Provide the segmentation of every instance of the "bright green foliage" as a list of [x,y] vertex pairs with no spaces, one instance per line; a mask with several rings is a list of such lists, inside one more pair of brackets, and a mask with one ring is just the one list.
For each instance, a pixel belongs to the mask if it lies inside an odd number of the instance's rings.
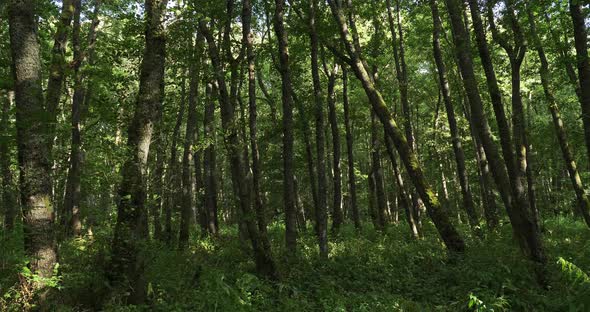
[[[339,236],[331,242],[329,260],[324,261],[319,258],[315,241],[311,231],[300,238],[301,246],[297,264],[279,263],[281,279],[278,283],[264,280],[253,274],[254,266],[240,246],[235,228],[225,228],[218,239],[205,239],[191,242],[192,249],[185,252],[171,250],[155,241],[144,248],[148,259],[146,274],[149,281],[150,310],[161,311],[436,311],[584,311],[588,304],[590,279],[584,271],[590,271],[590,248],[578,248],[577,243],[589,241],[590,235],[584,228],[583,223],[561,218],[547,220],[545,241],[552,264],[548,269],[551,288],[545,290],[537,286],[532,269],[514,249],[510,228],[504,225],[497,234],[489,234],[483,241],[469,241],[471,247],[463,258],[448,258],[431,225],[427,223],[425,230],[426,239],[418,241],[407,241],[408,232],[405,224],[390,227],[384,236],[366,224],[362,233],[358,234],[351,225],[345,226]],[[63,244],[60,250],[62,276],[56,297],[62,311],[93,309],[103,304],[106,311],[140,311],[144,308],[121,305],[117,296],[108,298],[108,287],[101,273],[108,258],[109,232],[95,231],[94,236],[71,240]],[[283,227],[279,224],[273,224],[270,229],[276,259],[285,259],[282,244]],[[8,291],[1,302],[9,307],[19,302],[14,291]],[[6,277],[11,271],[2,271],[2,281],[7,281]],[[469,229],[465,226],[461,232],[468,233]]]

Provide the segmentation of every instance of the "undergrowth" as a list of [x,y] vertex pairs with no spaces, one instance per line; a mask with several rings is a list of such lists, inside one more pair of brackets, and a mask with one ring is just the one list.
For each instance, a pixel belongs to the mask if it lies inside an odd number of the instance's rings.
[[[280,275],[279,281],[267,281],[256,276],[249,252],[237,238],[236,228],[224,228],[218,238],[195,238],[189,251],[180,252],[155,241],[150,242],[144,253],[150,303],[142,307],[122,305],[120,293],[109,285],[103,274],[108,269],[111,232],[109,228],[96,228],[92,236],[69,240],[60,246],[60,282],[51,300],[55,311],[91,311],[100,309],[110,311],[408,311],[588,311],[590,305],[590,233],[583,223],[564,218],[553,218],[544,222],[544,240],[549,260],[547,271],[548,288],[538,286],[533,268],[524,258],[511,238],[511,228],[506,224],[496,232],[486,234],[482,240],[471,238],[468,228],[461,228],[469,247],[464,255],[448,255],[431,224],[425,224],[425,239],[414,241],[409,238],[406,224],[391,225],[384,234],[377,232],[367,223],[359,233],[350,225],[343,227],[338,235],[331,237],[329,260],[321,260],[318,255],[316,240],[311,229],[300,235],[297,259],[287,261],[283,244],[284,228],[278,223],[270,225],[269,230]],[[18,238],[3,235],[0,274],[0,310],[19,311],[23,307],[14,286],[25,262],[19,250]]]

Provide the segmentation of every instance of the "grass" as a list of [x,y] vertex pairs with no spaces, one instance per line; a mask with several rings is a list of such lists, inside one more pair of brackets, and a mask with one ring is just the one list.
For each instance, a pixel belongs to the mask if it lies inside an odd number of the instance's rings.
[[[172,250],[158,242],[150,242],[145,254],[150,302],[146,307],[123,306],[117,292],[110,289],[102,275],[109,260],[110,228],[95,229],[94,236],[68,241],[60,247],[62,279],[54,303],[57,311],[82,311],[100,308],[110,311],[411,311],[582,311],[590,309],[590,281],[586,272],[590,272],[590,232],[582,223],[566,218],[555,218],[545,221],[544,239],[549,261],[547,272],[549,286],[546,290],[537,285],[533,268],[524,258],[511,238],[511,227],[507,225],[479,240],[470,237],[468,228],[461,228],[469,248],[463,256],[448,256],[431,224],[425,224],[425,239],[415,241],[410,239],[407,224],[391,225],[385,233],[377,233],[368,223],[359,234],[351,225],[345,226],[337,236],[330,237],[330,255],[328,260],[319,259],[315,237],[311,230],[299,237],[299,252],[295,261],[287,261],[283,247],[284,229],[279,223],[270,225],[269,230],[281,279],[277,282],[260,279],[254,273],[254,264],[247,249],[238,241],[235,227],[223,228],[219,238],[194,239],[190,250],[183,252]],[[0,273],[0,293],[11,293],[6,287],[22,264],[16,256],[1,263],[14,262],[12,271],[5,266]],[[0,304],[12,302],[15,312],[19,309],[13,298],[5,298]]]

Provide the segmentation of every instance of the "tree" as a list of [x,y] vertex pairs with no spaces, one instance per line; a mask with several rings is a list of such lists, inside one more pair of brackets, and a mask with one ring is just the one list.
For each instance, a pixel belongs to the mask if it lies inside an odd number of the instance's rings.
[[282,82],[283,126],[283,161],[284,189],[283,194],[286,229],[286,247],[290,254],[294,255],[296,251],[297,236],[296,219],[297,221],[294,193],[293,149],[293,115],[292,104],[293,100],[291,92],[291,76],[289,66],[288,40],[283,20],[285,0],[275,0],[275,5],[274,26],[278,42],[280,66],[280,70]]
[[557,101],[554,95],[551,79],[551,73],[549,69],[549,63],[540,38],[537,32],[537,28],[534,14],[529,4],[526,8],[530,27],[530,33],[541,64],[539,71],[543,88],[549,111],[550,111],[557,138],[561,149],[563,159],[565,163],[578,203],[578,208],[587,225],[590,226],[590,200],[585,192],[584,186],[580,177],[573,154],[568,142],[567,132],[566,132]]
[[242,4],[243,44],[246,48],[248,71],[248,96],[249,124],[251,160],[253,196],[253,202],[257,218],[258,227],[263,245],[267,253],[270,253],[270,243],[268,239],[265,211],[262,200],[260,185],[261,176],[260,167],[260,158],[257,137],[257,121],[256,86],[255,51],[254,50],[254,35],[251,28],[252,6],[250,0],[244,0]]
[[348,88],[348,70],[343,65],[342,74],[342,86],[344,118],[346,137],[348,169],[348,179],[352,217],[356,229],[361,229],[361,223],[357,201],[356,178],[354,163],[353,137],[351,121],[351,112],[349,103]]
[[147,231],[147,217],[145,207],[146,192],[145,187],[145,173],[151,140],[154,121],[162,105],[164,85],[164,62],[166,54],[166,34],[163,23],[163,19],[166,10],[167,0],[146,0],[145,5],[146,20],[145,25],[145,47],[141,67],[139,92],[137,98],[133,120],[128,130],[127,146],[128,150],[128,158],[121,170],[122,178],[118,193],[119,198],[117,205],[117,221],[113,238],[112,257],[112,274],[109,278],[119,283],[124,282],[123,287],[127,288],[129,293],[126,298],[129,303],[140,304],[146,300],[146,283],[143,268],[144,260],[141,255],[141,242],[148,238]]
[[451,97],[449,83],[447,78],[446,67],[444,63],[440,40],[440,34],[442,31],[442,27],[436,0],[430,0],[430,4],[432,13],[433,25],[433,52],[438,74],[439,83],[447,115],[457,170],[457,176],[459,180],[463,200],[463,204],[468,216],[470,226],[475,229],[478,226],[479,220],[474,204],[466,170],[465,157],[458,128],[453,105]]
[[344,21],[344,16],[342,11],[342,7],[333,1],[329,1],[331,10],[338,27],[341,39],[346,48],[350,65],[358,78],[362,84],[371,104],[373,110],[384,126],[388,136],[392,139],[395,146],[408,172],[417,191],[425,203],[427,210],[435,225],[440,235],[448,249],[455,252],[461,252],[466,248],[463,240],[450,221],[433,191],[426,181],[424,175],[414,152],[395,121],[392,117],[379,91],[377,90],[360,58],[360,51],[350,42],[348,28]]
[[81,146],[82,142],[80,130],[82,122],[82,112],[88,108],[83,107],[89,89],[84,85],[86,76],[81,70],[82,66],[88,63],[93,64],[94,49],[96,38],[96,29],[99,24],[98,15],[101,2],[97,1],[95,5],[91,24],[87,39],[88,41],[86,51],[82,51],[80,35],[81,29],[81,1],[76,0],[74,4],[74,18],[72,36],[72,41],[74,53],[74,62],[73,66],[74,76],[74,94],[72,99],[71,132],[70,167],[68,173],[62,220],[62,225],[66,226],[66,231],[76,236],[80,234],[81,228],[80,212],[81,188],[81,167],[82,163],[81,154]]
[[[182,163],[182,193],[181,220],[179,238],[179,246],[182,250],[187,247],[190,233],[190,225],[193,224],[193,208],[198,202],[198,190],[201,186],[199,182],[196,186],[197,193],[193,193],[194,182],[201,173],[200,170],[195,172],[194,177],[191,171],[191,163],[193,160],[193,153],[194,145],[197,140],[196,135],[198,133],[197,122],[197,103],[201,69],[201,58],[204,39],[201,33],[199,32],[195,41],[194,47],[192,50],[193,55],[189,69],[189,79],[190,81],[188,103],[188,114],[187,118]],[[196,163],[200,162],[200,159],[195,159]]]
[[[511,184],[506,167],[502,162],[497,147],[493,141],[492,136],[484,111],[475,76],[472,60],[470,54],[469,39],[464,24],[461,12],[461,3],[457,0],[445,0],[453,32],[453,39],[464,88],[469,101],[473,123],[476,128],[476,132],[484,148],[492,170],[492,174],[507,210],[515,237],[522,249],[533,261],[544,264],[546,260],[538,232],[526,208],[528,203],[516,190],[514,186],[510,190]],[[479,25],[474,17],[474,25]]]
[[[225,131],[224,136],[229,157],[232,180],[235,196],[238,200],[237,204],[239,208],[252,245],[256,266],[257,272],[265,276],[272,278],[276,278],[276,271],[271,255],[264,250],[259,234],[256,223],[254,221],[250,201],[250,195],[246,177],[245,162],[240,146],[239,139],[235,125],[234,102],[231,101],[226,82],[225,75],[221,62],[219,51],[216,42],[205,21],[201,19],[199,22],[199,29],[203,34],[207,42],[208,48],[208,53],[212,63],[214,76],[218,84],[219,98],[221,109],[221,113],[222,125]],[[228,8],[233,5],[232,1],[228,1]],[[225,40],[227,46],[230,40]],[[229,31],[228,27],[225,31]]]
[[584,127],[584,135],[586,142],[588,157],[590,160],[590,59],[588,55],[587,32],[586,27],[585,16],[582,10],[582,1],[576,0],[569,0],[570,13],[572,20],[574,35],[576,55],[576,62],[578,70],[579,90],[579,97],[582,113],[582,119]]

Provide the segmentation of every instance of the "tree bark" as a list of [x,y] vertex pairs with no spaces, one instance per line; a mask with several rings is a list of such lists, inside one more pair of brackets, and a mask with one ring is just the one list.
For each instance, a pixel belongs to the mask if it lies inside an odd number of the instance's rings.
[[577,206],[587,225],[590,227],[590,200],[586,194],[584,186],[579,174],[573,154],[568,142],[567,134],[553,90],[549,65],[540,37],[538,35],[533,13],[529,5],[527,10],[530,28],[530,32],[541,64],[539,71],[544,92],[552,118],[553,123],[564,161],[578,202]]
[[348,72],[345,66],[343,66],[342,78],[344,118],[346,135],[348,170],[348,179],[352,217],[355,227],[357,230],[361,228],[361,223],[357,201],[356,184],[356,176],[354,166],[354,157],[353,142],[354,138],[352,130],[351,119],[351,114],[348,93]]
[[168,245],[171,246],[175,237],[174,231],[172,228],[172,215],[177,213],[180,202],[178,198],[181,194],[182,180],[177,173],[180,171],[178,167],[178,151],[177,147],[181,128],[185,112],[186,100],[186,82],[184,77],[181,82],[181,99],[179,111],[178,111],[171,139],[170,150],[170,156],[166,170],[166,186],[164,189],[165,224],[165,240]]
[[66,227],[66,232],[76,236],[80,235],[81,227],[80,213],[81,171],[82,162],[81,153],[81,147],[82,143],[80,130],[83,120],[83,113],[88,109],[83,106],[86,102],[87,93],[87,89],[84,85],[86,76],[84,72],[80,72],[81,68],[87,63],[92,63],[92,59],[96,37],[96,29],[99,23],[98,16],[100,5],[100,1],[96,1],[88,37],[88,46],[86,51],[82,51],[80,45],[80,30],[81,0],[74,0],[74,18],[72,36],[72,42],[74,53],[74,61],[73,65],[74,77],[74,93],[72,101],[70,165],[66,185],[66,194],[64,197],[64,204],[62,220],[62,225]]
[[341,7],[337,5],[334,0],[330,0],[329,2],[333,16],[339,28],[341,39],[345,46],[350,60],[350,64],[361,83],[376,115],[384,125],[387,134],[392,140],[412,180],[417,191],[424,201],[428,212],[447,248],[452,251],[457,252],[461,252],[466,248],[463,240],[452,224],[429,184],[427,183],[415,153],[411,148],[399,127],[391,115],[380,92],[376,89],[372,80],[360,58],[361,53],[350,41],[348,28],[344,21],[344,16]]
[[249,132],[251,159],[253,202],[256,214],[257,222],[261,240],[266,253],[271,254],[270,244],[267,233],[266,214],[263,204],[260,186],[261,175],[260,166],[260,158],[257,140],[257,114],[256,91],[256,74],[254,44],[254,35],[251,28],[252,8],[251,0],[243,0],[242,7],[243,44],[246,48],[246,53],[248,69],[248,90]]
[[14,230],[14,224],[17,212],[17,204],[16,199],[13,194],[14,190],[13,185],[13,176],[10,167],[11,159],[9,146],[13,139],[9,134],[10,132],[10,117],[9,115],[10,109],[14,104],[14,91],[7,91],[5,95],[5,99],[2,100],[2,109],[0,119],[0,133],[3,133],[0,137],[0,176],[2,180],[2,204],[4,212],[4,227],[7,232]]
[[270,254],[266,253],[260,240],[257,226],[254,220],[250,203],[250,196],[247,184],[245,165],[235,124],[235,111],[229,95],[224,72],[221,62],[218,48],[213,37],[204,20],[199,20],[199,28],[205,37],[208,45],[208,50],[210,59],[213,66],[215,78],[219,86],[219,97],[221,109],[221,117],[224,130],[224,135],[229,157],[232,180],[232,185],[234,186],[235,196],[238,200],[237,204],[242,214],[247,229],[254,253],[257,272],[271,278],[276,278],[276,271],[275,266]]
[[[182,192],[181,217],[179,237],[179,248],[184,249],[187,247],[190,234],[190,228],[193,223],[193,206],[197,203],[198,193],[201,183],[195,184],[197,177],[201,174],[200,170],[196,171],[194,175],[191,171],[191,162],[193,162],[193,146],[197,140],[196,136],[198,132],[197,121],[197,103],[201,70],[201,59],[203,48],[203,35],[199,32],[192,50],[192,58],[189,67],[189,84],[188,110],[184,141],[184,146],[182,162]],[[193,186],[196,186],[196,192],[193,193]],[[199,160],[195,159],[197,165]]]
[[588,49],[586,23],[586,18],[582,10],[582,1],[578,0],[569,0],[570,13],[573,25],[576,54],[576,60],[578,71],[578,77],[580,89],[580,95],[579,99],[582,112],[582,118],[588,158],[590,159],[590,59],[588,53]]
[[284,27],[284,0],[275,0],[276,6],[274,20],[274,26],[278,42],[278,49],[282,82],[283,123],[283,161],[284,191],[283,195],[286,229],[286,247],[289,254],[294,255],[296,251],[297,239],[297,217],[295,205],[294,190],[293,148],[293,112],[292,105],[293,99],[291,93],[291,75],[290,71],[287,33]]
[[376,200],[373,209],[374,218],[376,221],[375,223],[377,230],[384,231],[386,227],[386,212],[387,208],[386,199],[383,182],[383,170],[381,166],[380,147],[380,140],[378,134],[377,120],[374,112],[372,110],[371,115],[371,171],[370,175],[373,182],[374,191]]
[[124,296],[127,302],[133,304],[141,304],[146,300],[146,283],[143,271],[144,261],[140,254],[141,242],[147,239],[147,224],[145,206],[145,172],[151,140],[154,120],[161,108],[164,92],[164,69],[166,36],[163,24],[167,0],[146,0],[145,5],[146,19],[145,46],[140,75],[140,85],[133,120],[128,130],[128,137],[127,146],[129,150],[129,156],[122,168],[122,179],[119,189],[119,200],[117,206],[117,221],[114,232],[112,252],[112,271],[111,280],[125,284],[121,286],[128,288],[128,295]]
[[468,216],[469,222],[472,229],[476,229],[479,223],[479,217],[475,208],[466,170],[465,157],[459,133],[453,105],[446,71],[446,67],[444,63],[440,41],[440,34],[442,31],[442,26],[439,14],[437,2],[434,0],[430,0],[433,22],[433,52],[438,74],[439,83],[442,94],[447,116],[455,159],[458,179],[460,184],[463,202],[464,207]]
[[[502,162],[497,147],[493,141],[489,126],[487,122],[477,84],[472,60],[470,54],[468,35],[464,26],[461,10],[462,3],[458,0],[445,0],[453,31],[453,38],[456,48],[457,57],[465,91],[468,97],[474,126],[489,160],[495,182],[500,192],[512,224],[514,234],[522,249],[533,261],[544,264],[546,260],[538,232],[526,208],[529,204],[522,196],[518,196],[515,188],[510,189],[510,180],[506,167]],[[476,17],[473,22],[477,25]],[[513,197],[516,198],[513,206]]]
[[[54,212],[51,201],[51,164],[49,154],[48,122],[45,118],[46,111],[43,106],[41,57],[37,31],[37,18],[34,11],[35,7],[35,1],[29,0],[10,0],[8,4],[8,15],[13,77],[15,88],[17,142],[18,158],[20,174],[19,184],[23,217],[25,253],[31,260],[29,264],[31,271],[43,278],[48,278],[52,276],[54,267],[57,261],[57,249],[54,237]],[[34,288],[44,288],[46,282],[42,279],[34,284]]]
[[318,5],[318,0],[312,0],[310,3],[310,10],[308,23],[311,49],[311,65],[315,111],[316,158],[318,188],[317,189],[317,203],[315,211],[316,233],[318,236],[318,241],[320,256],[324,258],[328,258],[327,221],[327,211],[328,207],[327,202],[327,189],[326,154],[326,144],[324,118],[324,100],[322,94],[321,83],[319,73],[319,60],[318,62],[319,49],[318,36],[316,26],[316,13]]
[[53,46],[51,53],[51,60],[45,102],[45,106],[48,113],[49,121],[49,130],[48,134],[50,138],[49,147],[49,153],[51,153],[57,125],[57,114],[59,103],[63,89],[66,66],[66,48],[75,8],[74,0],[64,0],[62,3],[62,9],[58,23],[57,23]]
[[342,181],[341,166],[340,162],[341,154],[340,136],[339,132],[336,108],[336,100],[335,89],[336,77],[338,70],[338,65],[335,63],[333,70],[329,73],[328,82],[328,95],[327,99],[329,111],[328,116],[332,135],[333,165],[333,208],[332,217],[333,221],[332,228],[334,232],[338,231],[343,222],[342,191]]
[[204,212],[201,218],[201,226],[205,225],[205,227],[211,235],[217,235],[218,229],[218,205],[217,190],[216,167],[215,134],[214,116],[215,106],[214,95],[217,94],[217,89],[213,83],[209,83],[206,87],[206,98],[204,120],[204,139],[206,143],[204,154],[203,166],[204,170],[205,206]]

